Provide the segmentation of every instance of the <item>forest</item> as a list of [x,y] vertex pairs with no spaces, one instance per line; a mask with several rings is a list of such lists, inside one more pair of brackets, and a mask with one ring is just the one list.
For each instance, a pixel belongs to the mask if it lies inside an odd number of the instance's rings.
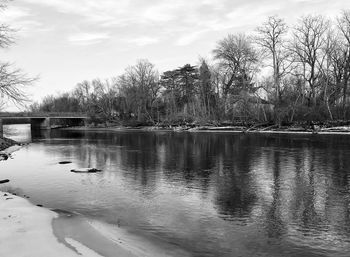
[[350,11],[341,11],[337,17],[331,20],[319,15],[311,15],[300,17],[296,24],[289,25],[281,18],[277,16],[268,17],[262,24],[249,33],[230,34],[218,41],[209,58],[200,58],[196,64],[185,64],[172,70],[161,72],[147,59],[140,59],[135,65],[127,67],[123,73],[112,78],[103,79],[99,78],[78,83],[72,91],[56,95],[47,96],[39,103],[32,104],[29,109],[34,112],[83,112],[89,115],[91,122],[140,125],[183,124],[214,125],[223,124],[248,123],[252,124],[267,123],[280,125],[301,122],[323,122],[350,119],[349,93],[350,65]]

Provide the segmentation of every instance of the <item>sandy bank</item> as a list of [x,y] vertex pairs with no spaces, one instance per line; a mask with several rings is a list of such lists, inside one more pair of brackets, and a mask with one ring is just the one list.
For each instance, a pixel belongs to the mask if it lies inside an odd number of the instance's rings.
[[[125,249],[97,233],[92,226],[82,219],[81,220],[73,219],[68,222],[65,220],[60,220],[57,213],[47,209],[33,205],[27,200],[8,193],[0,192],[0,225],[1,229],[0,238],[0,256],[12,257],[32,257],[43,256],[47,257],[74,256],[85,256],[89,257],[110,256],[131,257],[138,256],[130,250]],[[92,243],[92,248],[96,248],[104,254],[100,255],[89,247],[84,245],[84,243]],[[55,231],[52,225],[54,221],[61,226],[61,231]]]
[[115,226],[84,218],[83,216],[62,211],[53,211],[33,205],[27,200],[12,194],[0,191],[0,256],[13,257],[35,257],[39,256],[52,257],[72,257],[76,256],[97,257],[134,257],[138,256],[147,257],[186,256],[190,255],[180,249],[175,250],[159,246],[145,238],[139,237]]
[[[53,219],[58,216],[55,212],[39,207],[33,205],[27,200],[4,192],[0,192],[0,225],[1,229],[0,238],[0,256],[12,257],[26,257],[45,256],[50,257],[69,256],[79,256],[78,253],[68,248],[64,245],[58,242],[53,233],[53,230],[51,224]],[[77,242],[74,243],[81,254],[80,256],[92,256],[90,257],[101,256]]]
[[128,232],[125,228],[120,228],[116,225],[109,224],[94,220],[87,219],[82,216],[63,212],[58,216],[60,217],[53,220],[53,227],[55,236],[58,238],[58,241],[64,244],[70,249],[72,245],[69,240],[74,240],[84,245],[86,245],[95,252],[105,257],[125,256],[156,257],[165,257],[174,256],[188,257],[190,254],[179,248],[170,247],[161,242],[154,242],[148,238],[139,236]]

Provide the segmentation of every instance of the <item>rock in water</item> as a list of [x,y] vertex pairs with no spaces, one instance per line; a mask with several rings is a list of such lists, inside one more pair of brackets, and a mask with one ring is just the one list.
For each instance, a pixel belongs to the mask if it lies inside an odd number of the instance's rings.
[[10,182],[10,180],[6,179],[4,180],[0,180],[0,184],[2,184]]
[[0,153],[0,161],[3,160],[7,160],[9,157],[9,155],[5,153]]
[[59,162],[59,164],[69,164],[73,162],[70,161],[63,161]]
[[101,172],[102,170],[94,168],[82,168],[78,169],[72,169],[71,172],[78,173],[92,173]]

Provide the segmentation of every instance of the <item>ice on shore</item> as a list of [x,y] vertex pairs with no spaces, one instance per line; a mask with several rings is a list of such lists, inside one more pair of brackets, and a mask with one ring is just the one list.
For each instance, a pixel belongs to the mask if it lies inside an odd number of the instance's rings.
[[83,257],[133,257],[140,256],[144,257],[189,256],[185,251],[164,248],[136,236],[131,235],[125,231],[120,229],[112,229],[106,224],[95,221],[88,220],[81,216],[73,214],[67,215],[62,215],[48,209],[36,206],[32,204],[26,199],[7,193],[0,191],[0,256],[13,257],[36,257],[40,256],[51,257],[74,257],[78,256]]
[[54,236],[51,224],[53,219],[58,216],[56,213],[47,209],[35,206],[25,199],[19,197],[8,193],[0,192],[0,225],[1,229],[0,238],[0,256],[13,257],[35,257],[39,256],[52,257],[75,257],[77,256],[98,257],[102,256],[96,253],[87,247],[72,239],[66,239],[76,251],[73,250],[58,242],[57,238]]

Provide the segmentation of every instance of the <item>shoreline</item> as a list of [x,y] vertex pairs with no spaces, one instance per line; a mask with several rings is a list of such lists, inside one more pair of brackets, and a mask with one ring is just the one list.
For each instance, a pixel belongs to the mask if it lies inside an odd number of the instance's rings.
[[[80,256],[78,254],[58,242],[54,235],[51,225],[52,220],[58,216],[57,214],[47,209],[36,206],[32,204],[24,198],[0,191],[0,206],[1,210],[0,217],[0,225],[2,229],[2,233],[0,235],[0,256],[16,257],[27,256],[48,256],[57,257],[62,256],[73,257]],[[79,244],[79,251],[88,257],[97,257],[100,256],[95,254]]]
[[256,129],[244,128],[240,126],[224,127],[183,127],[179,126],[179,127],[166,128],[153,126],[133,127],[126,127],[122,126],[114,127],[89,127],[81,126],[77,127],[58,128],[64,130],[89,131],[107,131],[124,132],[128,131],[143,132],[183,132],[196,133],[200,132],[207,133],[232,133],[255,134],[289,134],[312,135],[350,135],[350,126],[335,127],[322,129],[318,128],[313,130],[309,129],[301,130],[303,129],[293,129],[289,128],[281,129]]
[[[82,256],[83,257],[154,257],[173,256],[173,254],[145,238],[130,234],[127,230],[97,221],[90,220],[81,215],[57,210],[52,210],[32,204],[29,200],[7,192],[0,191],[0,226],[3,230],[0,234],[0,256],[15,257],[29,256],[72,257]],[[177,256],[190,256],[180,249]]]
[[[137,235],[129,232],[126,228],[120,228],[116,225],[104,223],[97,220],[92,220],[81,214],[46,208],[41,205],[36,205],[30,201],[26,195],[18,195],[11,193],[11,181],[0,177],[0,226],[2,230],[0,234],[0,256],[15,257],[35,256],[66,257],[75,257],[79,256],[86,257],[146,257],[189,256],[186,252],[180,249],[169,249],[164,245],[159,242],[150,240],[146,237]],[[21,145],[11,139],[12,145],[0,152],[2,154],[11,157],[11,153],[21,149]],[[173,255],[174,251],[179,254]],[[3,161],[8,160],[4,157]]]
[[3,137],[0,137],[0,161],[4,161],[8,160],[11,156],[12,153],[18,150],[22,147],[22,144],[15,141],[11,139]]
[[0,137],[0,153],[4,151],[8,148],[15,145],[20,145],[19,143],[11,139],[4,137]]
[[[160,246],[153,242],[144,238],[129,234],[127,230],[97,221],[90,220],[82,215],[67,212],[63,210],[52,210],[30,202],[27,196],[19,196],[10,192],[6,187],[11,185],[11,181],[0,177],[1,185],[5,185],[2,190],[0,186],[0,226],[2,230],[0,234],[0,256],[15,257],[35,256],[66,257],[113,257],[117,255],[119,257],[157,257],[170,256],[167,251]],[[8,142],[4,148],[0,151],[0,161],[5,161],[11,157],[11,153],[21,149],[21,144],[13,140],[0,138],[0,140]],[[179,256],[187,256],[183,251]]]

